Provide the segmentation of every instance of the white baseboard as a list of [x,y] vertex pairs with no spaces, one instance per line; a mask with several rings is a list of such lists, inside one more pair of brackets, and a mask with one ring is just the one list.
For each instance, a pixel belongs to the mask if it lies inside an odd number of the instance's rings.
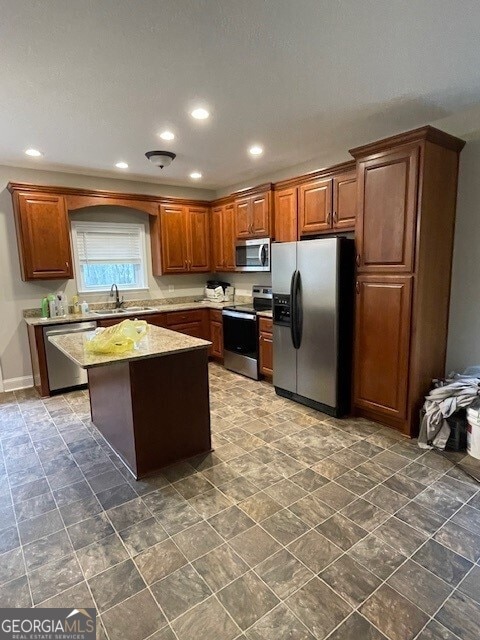
[[3,387],[5,392],[23,389],[33,387],[33,376],[25,376],[21,377],[13,378],[3,380]]

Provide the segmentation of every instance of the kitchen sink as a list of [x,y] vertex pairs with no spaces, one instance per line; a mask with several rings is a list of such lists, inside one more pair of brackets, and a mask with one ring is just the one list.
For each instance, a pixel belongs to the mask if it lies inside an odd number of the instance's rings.
[[92,313],[99,315],[125,314],[128,310],[121,308],[117,308],[119,309],[97,309],[92,311]]
[[131,306],[124,309],[124,311],[129,313],[133,312],[133,313],[141,311],[149,311],[153,312],[157,310],[153,307],[143,306]]

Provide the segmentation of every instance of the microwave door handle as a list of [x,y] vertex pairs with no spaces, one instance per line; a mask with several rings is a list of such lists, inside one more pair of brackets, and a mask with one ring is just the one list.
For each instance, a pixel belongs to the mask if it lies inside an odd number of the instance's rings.
[[267,255],[266,245],[264,242],[260,247],[260,251],[259,255],[260,259],[260,262],[263,267],[266,265]]
[[263,261],[263,246],[265,246],[261,244],[260,246],[259,244],[258,258],[259,264],[263,266],[264,262]]

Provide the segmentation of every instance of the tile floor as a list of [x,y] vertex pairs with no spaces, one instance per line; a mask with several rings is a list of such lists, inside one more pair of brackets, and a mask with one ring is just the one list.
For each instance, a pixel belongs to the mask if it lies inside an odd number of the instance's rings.
[[113,640],[308,640],[314,638],[336,640],[478,639],[480,619],[480,486],[445,457],[420,450],[391,431],[364,420],[337,420],[277,397],[269,384],[250,381],[212,364],[210,371],[214,453],[176,466],[147,481],[135,482],[89,421],[88,392],[78,392],[41,401],[30,391],[0,395],[0,606],[95,606],[99,612],[98,637]]

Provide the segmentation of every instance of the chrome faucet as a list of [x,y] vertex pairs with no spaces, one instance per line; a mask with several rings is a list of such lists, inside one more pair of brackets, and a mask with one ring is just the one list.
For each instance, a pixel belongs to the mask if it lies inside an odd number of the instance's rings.
[[[110,297],[114,297],[115,294],[115,307],[117,309],[118,309],[122,307],[123,303],[123,296],[121,300],[119,296],[118,286],[114,283],[111,287],[110,292]],[[114,292],[115,289],[115,293]]]

